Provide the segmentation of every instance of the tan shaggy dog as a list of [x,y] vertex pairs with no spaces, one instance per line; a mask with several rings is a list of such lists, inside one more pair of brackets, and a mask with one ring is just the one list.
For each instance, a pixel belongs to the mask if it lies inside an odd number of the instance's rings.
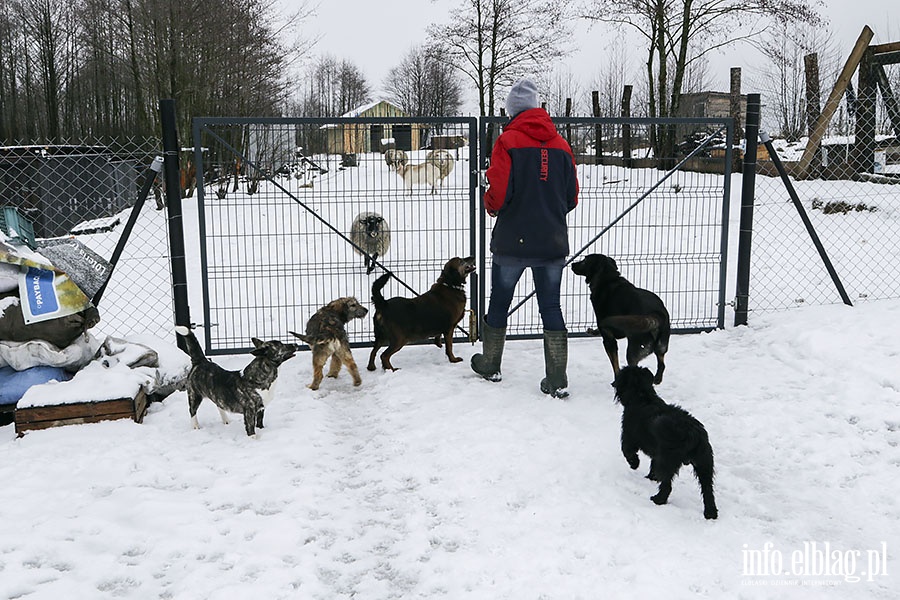
[[353,379],[354,386],[358,386],[362,383],[359,371],[352,355],[345,326],[352,319],[365,317],[368,312],[354,297],[341,297],[320,308],[307,322],[305,336],[294,332],[290,333],[308,344],[312,351],[313,379],[308,388],[317,391],[323,378],[323,367],[330,357],[331,363],[327,376],[336,378],[342,365],[346,366]]

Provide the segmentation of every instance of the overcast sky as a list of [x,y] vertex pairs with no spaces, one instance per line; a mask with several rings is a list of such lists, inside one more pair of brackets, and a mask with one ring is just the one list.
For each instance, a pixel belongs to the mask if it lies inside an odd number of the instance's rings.
[[[314,54],[330,53],[340,59],[347,59],[360,67],[379,95],[383,79],[410,48],[426,41],[426,29],[430,24],[447,22],[450,9],[460,4],[458,0],[322,0],[304,30],[322,37],[314,49]],[[889,7],[898,5],[896,0],[829,0],[824,3],[821,12],[829,20],[831,29],[844,57],[849,53],[863,26],[867,23],[875,32],[874,44],[900,40],[900,15],[892,15]],[[586,86],[599,73],[601,61],[608,60],[610,33],[597,26],[590,28],[584,22],[577,26],[572,38],[575,49],[565,62]],[[710,88],[727,91],[730,66],[739,66],[745,69],[744,82],[752,80],[752,70],[760,67],[759,56],[745,44],[711,56],[709,72]],[[639,55],[636,50],[632,60],[638,65],[632,70],[637,78],[641,72]],[[282,0],[287,7],[295,0]]]

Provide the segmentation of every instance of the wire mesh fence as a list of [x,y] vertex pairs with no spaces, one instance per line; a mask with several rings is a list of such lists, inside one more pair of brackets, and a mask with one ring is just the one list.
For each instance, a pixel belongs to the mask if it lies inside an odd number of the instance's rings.
[[[302,332],[308,319],[322,306],[339,297],[354,296],[367,305],[374,280],[387,270],[395,276],[387,283],[383,295],[412,297],[429,289],[450,257],[474,255],[475,198],[471,174],[474,119],[385,119],[197,119],[194,128],[198,185],[199,212],[196,216],[203,238],[200,249],[207,347],[211,353],[227,353],[247,348],[251,337],[285,338],[290,330]],[[374,338],[371,318],[348,324],[349,337],[353,345],[371,344]],[[458,334],[466,338],[470,323],[464,322]]]
[[[781,177],[766,147],[760,146],[756,176],[749,306],[751,311],[765,311],[844,302],[841,287],[850,303],[900,297],[900,267],[897,238],[900,227],[900,145],[894,132],[900,124],[892,121],[879,97],[855,98],[857,106],[850,121],[834,119],[825,123],[820,144],[809,145],[809,136],[793,142],[778,138],[779,126],[764,109],[761,128],[773,136],[771,146],[784,166],[788,182]],[[800,207],[791,200],[790,188],[796,192]],[[847,114],[846,100],[842,100],[839,114]],[[870,110],[861,110],[859,103],[871,103]],[[806,228],[801,212],[807,216],[811,229]],[[815,238],[821,241],[821,253],[814,243]],[[826,266],[833,264],[834,278]]]
[[[575,152],[580,189],[578,206],[569,215],[570,263],[594,252],[614,257],[623,276],[637,286],[652,290],[663,299],[671,315],[673,330],[684,332],[724,327],[726,243],[731,162],[732,121],[709,119],[670,119],[554,118],[559,133],[566,137]],[[596,324],[586,281],[565,268],[561,289],[561,308],[570,334],[582,335]],[[509,337],[536,337],[542,335],[542,325],[529,271],[520,281],[513,299],[507,330]],[[482,230],[486,257],[483,277],[485,298],[489,297],[491,261],[489,247],[493,220],[487,217]],[[668,128],[676,134],[667,154],[654,150],[654,136]],[[498,127],[505,119],[484,120],[484,137],[490,137],[491,124]],[[484,144],[485,157],[490,156],[491,144]]]
[[[11,207],[32,225],[37,250],[64,240],[76,240],[108,262],[120,239],[153,158],[159,154],[161,145],[157,139],[98,140],[61,143],[4,141],[0,149],[0,206]],[[100,322],[91,332],[98,336],[143,333],[164,336],[171,335],[172,301],[166,214],[164,209],[161,188],[157,186],[152,197],[144,206],[99,303]]]

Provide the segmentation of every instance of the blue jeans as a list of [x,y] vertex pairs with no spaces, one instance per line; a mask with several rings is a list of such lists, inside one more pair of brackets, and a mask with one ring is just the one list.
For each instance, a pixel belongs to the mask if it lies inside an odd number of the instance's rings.
[[[529,267],[532,273],[539,309],[544,329],[552,331],[564,331],[566,328],[560,305],[560,293],[563,264],[555,265]],[[526,267],[522,265],[501,265],[495,262],[492,265],[492,275],[489,307],[485,319],[489,326],[497,328],[506,327],[508,313],[516,286]]]

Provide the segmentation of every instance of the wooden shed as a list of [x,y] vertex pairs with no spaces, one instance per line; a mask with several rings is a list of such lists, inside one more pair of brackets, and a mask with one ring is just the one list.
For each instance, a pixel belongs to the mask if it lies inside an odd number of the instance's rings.
[[[393,140],[391,147],[408,151],[419,149],[422,136],[420,125],[411,123],[407,124],[373,124],[369,123],[331,124],[323,126],[326,131],[326,152],[336,154],[344,154],[374,152],[380,152],[387,145],[381,142],[388,139]],[[394,105],[383,99],[358,107],[342,115],[341,118],[394,117],[408,117],[409,115]]]

